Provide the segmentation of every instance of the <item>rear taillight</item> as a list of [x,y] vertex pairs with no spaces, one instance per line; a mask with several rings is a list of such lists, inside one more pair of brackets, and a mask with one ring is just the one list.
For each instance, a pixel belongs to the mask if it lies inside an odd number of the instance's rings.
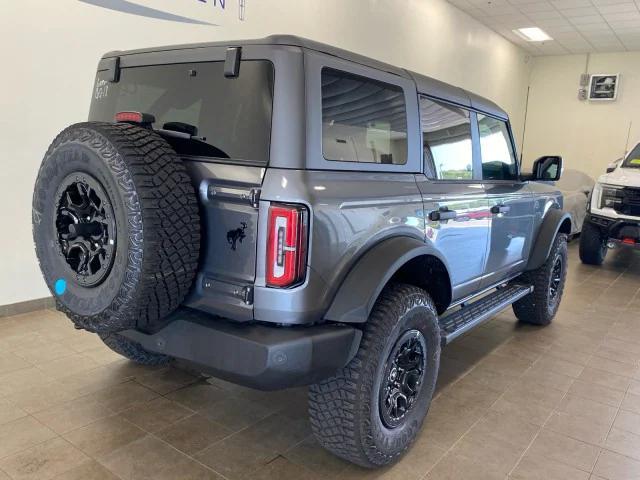
[[308,224],[306,207],[295,205],[272,204],[269,209],[267,253],[266,280],[268,286],[280,288],[294,286],[303,282],[305,277],[307,257],[307,234]]

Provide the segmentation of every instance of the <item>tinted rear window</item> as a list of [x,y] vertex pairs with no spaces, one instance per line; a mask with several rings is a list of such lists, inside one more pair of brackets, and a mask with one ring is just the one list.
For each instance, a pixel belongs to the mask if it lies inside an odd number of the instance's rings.
[[164,65],[123,68],[119,83],[105,83],[106,72],[98,72],[90,113],[90,120],[113,121],[116,113],[123,111],[137,111],[155,115],[154,128],[194,133],[193,127],[198,129],[193,139],[164,136],[181,155],[210,157],[215,159],[256,164],[267,164],[269,157],[273,96],[274,68],[270,61],[242,61],[238,78],[224,78],[224,62],[218,62]]
[[407,120],[404,91],[399,87],[371,79],[331,69],[325,68],[322,72],[322,113],[323,135],[323,153],[326,160],[386,164],[405,164],[407,160]]

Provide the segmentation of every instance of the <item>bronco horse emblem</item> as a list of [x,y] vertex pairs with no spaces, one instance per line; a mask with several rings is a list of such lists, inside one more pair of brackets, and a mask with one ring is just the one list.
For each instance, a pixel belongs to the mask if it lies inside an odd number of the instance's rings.
[[246,234],[244,233],[248,225],[244,222],[240,222],[242,227],[234,230],[230,230],[227,234],[227,242],[231,245],[231,249],[235,251],[237,247],[237,242],[242,243],[243,239],[246,238]]

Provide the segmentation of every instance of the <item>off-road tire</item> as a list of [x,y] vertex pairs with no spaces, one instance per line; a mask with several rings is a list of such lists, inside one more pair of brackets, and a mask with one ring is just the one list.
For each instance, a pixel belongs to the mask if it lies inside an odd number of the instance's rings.
[[[565,285],[568,263],[567,236],[559,232],[554,240],[549,256],[543,265],[537,269],[525,273],[518,278],[518,282],[523,282],[534,286],[534,291],[513,304],[513,310],[517,318],[524,323],[543,326],[550,324],[558,311]],[[556,262],[559,257],[562,264],[562,269],[556,297],[552,297],[550,287]]]
[[601,229],[587,221],[585,221],[583,225],[580,238],[579,253],[580,258],[583,263],[591,265],[602,265],[606,257],[608,250],[607,245],[607,241]]
[[[322,446],[341,458],[367,468],[375,468],[395,462],[406,452],[419,432],[431,402],[438,374],[441,344],[437,310],[428,293],[417,287],[401,284],[394,284],[385,288],[376,303],[364,328],[363,336],[358,352],[352,361],[332,377],[309,388],[309,414],[313,432]],[[422,385],[414,403],[401,424],[391,429],[386,427],[381,418],[379,391],[387,359],[397,340],[410,329],[416,329],[422,334],[426,343],[426,365]]]
[[100,334],[100,337],[107,347],[126,358],[138,364],[148,366],[164,366],[169,364],[172,359],[168,356],[147,351],[138,343],[132,341],[118,334]]
[[[74,125],[66,129],[53,141],[42,162],[35,185],[33,200],[33,233],[37,256],[46,282],[56,299],[57,308],[64,313],[80,328],[99,333],[111,333],[134,328],[151,331],[159,327],[165,318],[183,302],[195,279],[200,247],[200,224],[196,192],[181,160],[167,142],[151,130],[124,123],[87,122]],[[110,271],[101,283],[87,287],[78,271],[74,272],[60,245],[58,226],[61,184],[78,176],[82,179],[89,178],[101,187],[113,212],[115,236]]]

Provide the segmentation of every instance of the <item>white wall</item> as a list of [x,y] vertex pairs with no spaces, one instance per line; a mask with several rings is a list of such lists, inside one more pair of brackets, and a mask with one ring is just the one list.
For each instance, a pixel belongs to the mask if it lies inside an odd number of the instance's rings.
[[218,27],[184,24],[129,15],[88,5],[77,0],[2,0],[0,4],[0,58],[2,65],[0,96],[0,158],[3,163],[0,173],[0,305],[47,296],[48,291],[42,280],[33,251],[31,232],[31,202],[32,188],[40,161],[48,145],[57,133],[67,125],[86,119],[97,61],[104,51],[159,45],[265,36],[274,33],[297,34],[352,50],[462,86],[494,100],[511,113],[519,142],[525,103],[525,94],[529,73],[528,57],[518,48],[443,0],[246,0],[246,21],[238,20],[236,0],[226,0],[226,10],[194,0],[137,0],[148,6],[178,9],[179,13],[222,25]]
[[579,76],[586,71],[587,55],[536,57],[531,76],[527,124],[524,145],[525,164],[529,164],[542,154],[561,154],[564,158],[566,168],[581,170],[596,178],[605,172],[607,164],[623,155],[627,146],[627,138],[631,124],[629,148],[640,141],[640,52],[590,54],[588,73],[621,73],[620,88],[617,100],[613,102],[578,101]]

